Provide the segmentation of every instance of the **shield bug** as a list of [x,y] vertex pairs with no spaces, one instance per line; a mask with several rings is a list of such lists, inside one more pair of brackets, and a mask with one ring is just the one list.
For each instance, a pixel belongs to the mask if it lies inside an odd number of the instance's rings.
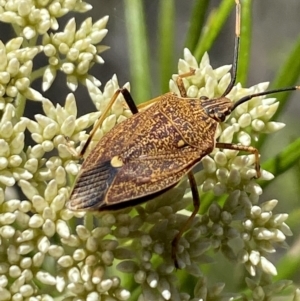
[[274,93],[300,89],[296,86],[248,95],[233,103],[227,96],[235,85],[239,51],[240,29],[240,2],[236,0],[236,30],[232,76],[230,83],[221,96],[213,99],[203,96],[199,98],[188,98],[183,81],[184,77],[194,76],[195,70],[179,75],[176,81],[180,94],[168,93],[151,100],[144,105],[136,107],[129,92],[125,89],[120,89],[116,91],[104,112],[97,122],[80,154],[83,156],[96,130],[102,123],[112,105],[120,93],[122,94],[132,112],[133,116],[117,125],[102,138],[84,161],[67,205],[70,210],[92,210],[96,211],[115,210],[136,205],[152,199],[177,185],[186,174],[191,187],[194,206],[194,210],[172,242],[172,257],[177,268],[176,250],[180,239],[184,232],[188,228],[199,209],[200,200],[195,179],[192,170],[194,166],[200,162],[203,157],[211,153],[214,148],[227,149],[249,152],[255,155],[255,167],[258,178],[260,176],[259,151],[254,147],[215,141],[215,136],[218,124],[224,121],[226,117],[240,105],[255,97],[266,95]]

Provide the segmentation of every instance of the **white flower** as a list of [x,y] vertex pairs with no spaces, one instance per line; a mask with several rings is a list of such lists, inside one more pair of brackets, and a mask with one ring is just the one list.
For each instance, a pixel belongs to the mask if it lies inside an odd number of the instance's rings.
[[75,91],[78,85],[78,80],[80,77],[84,84],[87,79],[97,86],[101,83],[94,77],[87,73],[94,63],[103,63],[103,60],[99,54],[107,49],[108,47],[98,45],[107,34],[107,30],[105,27],[108,20],[107,16],[92,24],[92,19],[88,18],[81,24],[80,28],[76,31],[76,23],[74,18],[67,23],[63,32],[58,32],[52,35],[44,34],[43,38],[44,52],[49,59],[49,65],[45,70],[43,78],[43,91],[49,89],[55,79],[57,70],[60,70],[67,75],[67,86],[73,91]]
[[38,46],[22,48],[23,38],[19,37],[11,40],[4,45],[0,40],[0,110],[4,109],[7,103],[12,103],[19,94],[31,100],[42,100],[45,98],[38,92],[30,87],[30,77],[32,70],[32,59],[41,51],[41,47]]
[[84,12],[92,9],[91,5],[80,0],[70,1],[40,1],[24,0],[20,1],[14,0],[4,1],[0,3],[0,19],[2,22],[11,23],[21,28],[23,36],[27,39],[31,39],[40,34],[45,34],[50,28],[54,30],[58,29],[58,23],[56,18],[60,17],[66,14],[70,11],[75,11]]

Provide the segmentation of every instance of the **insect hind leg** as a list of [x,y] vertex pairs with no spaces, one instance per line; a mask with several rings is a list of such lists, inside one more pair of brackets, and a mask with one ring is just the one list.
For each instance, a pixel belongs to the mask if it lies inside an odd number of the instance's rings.
[[187,174],[189,181],[189,182],[191,189],[193,201],[194,209],[192,213],[189,217],[185,222],[177,234],[172,241],[172,248],[171,253],[174,264],[176,268],[179,268],[179,265],[176,254],[178,247],[179,241],[182,236],[186,230],[190,227],[194,219],[194,218],[198,212],[200,207],[200,197],[198,192],[197,185],[195,178],[192,171],[191,171]]

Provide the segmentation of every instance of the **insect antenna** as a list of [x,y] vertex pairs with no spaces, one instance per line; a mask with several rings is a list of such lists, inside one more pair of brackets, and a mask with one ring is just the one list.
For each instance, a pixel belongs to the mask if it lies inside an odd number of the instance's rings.
[[232,73],[231,80],[228,86],[222,95],[221,98],[224,97],[230,93],[235,84],[237,75],[238,60],[239,54],[240,34],[240,26],[241,20],[240,22],[241,17],[240,10],[240,4],[239,0],[236,0],[236,20],[235,35],[234,54],[233,60]]
[[300,90],[300,86],[291,86],[293,87],[288,87],[282,88],[266,91],[261,92],[248,95],[243,97],[234,103],[234,104],[231,109],[231,111],[235,110],[236,108],[237,107],[243,103],[246,102],[255,97],[263,96],[275,93],[291,91],[296,90]]
[[[225,97],[228,95],[234,86],[236,81],[238,64],[239,53],[240,35],[241,13],[240,2],[239,0],[235,0],[236,4],[236,18],[235,37],[234,54],[233,59],[233,63],[231,80],[228,86],[220,98]],[[255,97],[263,96],[275,93],[291,91],[296,90],[300,90],[300,86],[295,86],[291,87],[288,87],[277,89],[261,92],[248,95],[242,98],[235,102],[230,110],[231,113],[234,110],[240,105],[245,102],[246,102]]]

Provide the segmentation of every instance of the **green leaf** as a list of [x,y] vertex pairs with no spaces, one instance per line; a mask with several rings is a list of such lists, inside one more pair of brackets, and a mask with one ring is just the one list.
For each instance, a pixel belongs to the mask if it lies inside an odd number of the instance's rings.
[[[276,77],[271,86],[270,89],[275,89],[279,88],[292,86],[296,84],[299,78],[300,74],[300,62],[299,58],[300,48],[300,36],[295,43],[291,51],[286,60],[278,72]],[[276,120],[277,118],[284,109],[289,97],[291,92],[286,92],[277,94],[276,95],[279,102],[279,106],[277,110],[272,119]],[[260,149],[264,143],[267,137],[266,135],[262,135],[256,145],[257,148]]]
[[[270,172],[276,177],[288,170],[290,168],[294,166],[296,162],[298,162],[300,158],[300,138],[299,138],[289,145],[281,152],[273,158],[269,159],[269,160],[262,164],[262,168]],[[272,182],[268,181],[265,181],[259,184],[264,188]]]
[[[298,39],[295,43],[290,53],[287,57],[287,59],[278,72],[276,77],[271,86],[271,89],[275,89],[285,87],[292,86],[296,84],[299,78],[300,74],[300,62],[299,58],[300,48],[300,35]],[[273,118],[276,119],[281,112],[284,108],[287,102],[290,92],[285,92],[287,93],[282,93],[278,94],[277,98],[279,102],[279,107]]]
[[[299,270],[300,260],[299,252],[290,250],[287,254],[287,255],[281,258],[277,264],[277,268],[278,274],[275,278],[276,282],[277,280],[286,279],[290,279],[295,275],[297,275]],[[295,208],[289,215],[289,217],[287,223],[291,229],[297,229],[299,224],[300,214],[300,209]],[[298,248],[297,245],[297,241],[296,239],[294,246],[294,250]]]

